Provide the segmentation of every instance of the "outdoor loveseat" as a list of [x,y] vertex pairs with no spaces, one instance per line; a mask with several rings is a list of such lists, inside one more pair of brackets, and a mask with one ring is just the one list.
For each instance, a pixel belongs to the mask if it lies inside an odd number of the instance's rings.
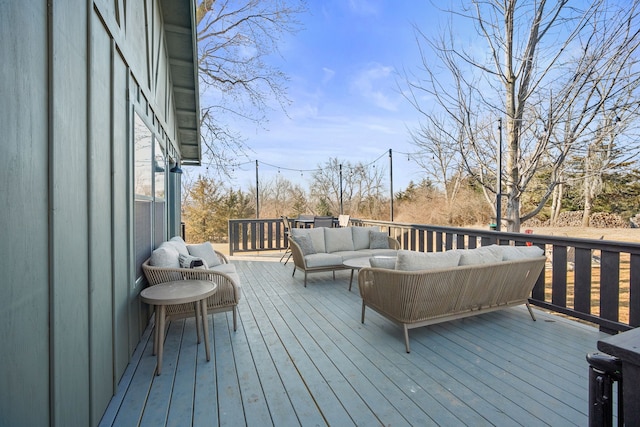
[[[179,237],[174,237],[170,240],[162,243],[142,265],[143,270],[150,286],[166,282],[178,280],[204,280],[213,282],[218,284],[218,289],[215,294],[207,298],[207,312],[211,313],[227,311],[232,311],[234,332],[237,328],[237,308],[241,295],[241,287],[239,278],[234,265],[230,263],[225,255],[213,249],[209,242],[192,245],[188,245]],[[166,306],[167,318],[179,318],[195,316],[194,304],[178,304]]]
[[343,263],[347,259],[363,257],[384,256],[395,256],[400,245],[396,239],[389,237],[386,232],[381,232],[372,227],[344,227],[340,228],[316,227],[317,228],[304,229],[292,228],[289,238],[289,243],[294,263],[293,276],[298,269],[304,271],[304,287],[307,283],[307,272],[333,271],[335,277],[335,271],[346,268]]
[[[536,320],[528,302],[531,292],[545,265],[546,259],[541,248],[492,245],[475,249],[428,253],[400,250],[394,265],[361,269],[358,276],[359,288],[362,299],[362,324],[365,318],[365,308],[369,307],[394,322],[403,326],[406,351],[410,352],[408,330],[414,328],[474,315],[517,305],[526,304],[532,319]],[[371,259],[372,264],[376,264],[376,259]]]

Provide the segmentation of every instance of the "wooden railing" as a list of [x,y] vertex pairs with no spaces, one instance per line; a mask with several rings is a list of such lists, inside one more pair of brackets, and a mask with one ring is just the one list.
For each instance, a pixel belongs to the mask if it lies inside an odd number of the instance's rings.
[[270,219],[235,219],[229,220],[229,251],[230,255],[237,253],[256,252],[263,251],[282,250],[288,248],[288,242],[285,237],[285,229],[281,218],[272,218]]
[[[465,248],[469,249],[490,244],[536,245],[544,250],[548,258],[545,274],[541,275],[532,293],[530,304],[600,325],[601,330],[610,332],[623,331],[640,326],[640,244],[613,241],[518,233],[500,232],[488,230],[447,227],[379,221],[351,219],[352,225],[372,226],[388,232],[400,242],[403,249],[427,252],[436,252]],[[284,250],[287,246],[281,219],[244,219],[229,221],[229,253],[275,250]]]

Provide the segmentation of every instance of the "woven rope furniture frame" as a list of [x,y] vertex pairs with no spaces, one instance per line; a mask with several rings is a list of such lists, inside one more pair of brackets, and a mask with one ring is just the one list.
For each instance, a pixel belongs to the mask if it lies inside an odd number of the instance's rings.
[[512,261],[506,261],[488,264],[459,266],[445,269],[414,271],[403,271],[375,268],[362,268],[357,278],[362,299],[362,324],[365,319],[365,309],[368,307],[403,327],[406,351],[410,352],[408,329],[420,327],[479,314],[514,306],[525,304],[534,322],[535,317],[529,305],[528,299],[545,265],[545,256]]
[[[241,294],[240,288],[228,274],[214,270],[175,268],[168,268],[156,267],[149,265],[150,258],[143,263],[142,267],[150,286],[176,280],[205,280],[218,284],[218,291],[213,295],[207,298],[207,313],[212,313],[228,311],[232,311],[233,315],[233,322],[234,332],[237,328],[237,305],[240,299]],[[194,304],[178,304],[176,305],[167,306],[167,318],[171,319],[175,319],[195,316]],[[226,256],[216,250],[216,254],[222,264],[228,264],[229,262]]]

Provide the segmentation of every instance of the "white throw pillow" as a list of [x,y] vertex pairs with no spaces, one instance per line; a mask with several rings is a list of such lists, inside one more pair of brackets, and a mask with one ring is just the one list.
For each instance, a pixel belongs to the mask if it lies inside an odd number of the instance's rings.
[[446,268],[458,266],[460,257],[459,251],[433,252],[427,253],[405,250],[398,250],[397,259],[395,267],[396,270],[413,271]]
[[179,257],[179,253],[175,247],[164,242],[156,249],[152,253],[150,261],[150,265],[153,266],[165,268],[180,268]]
[[187,247],[189,254],[195,257],[202,258],[209,268],[221,264],[221,263],[214,250],[210,242],[203,242],[205,243],[197,244],[187,245]]
[[189,253],[186,244],[183,239],[179,236],[174,236],[167,242],[172,245],[177,249],[180,254],[185,255],[189,255]]

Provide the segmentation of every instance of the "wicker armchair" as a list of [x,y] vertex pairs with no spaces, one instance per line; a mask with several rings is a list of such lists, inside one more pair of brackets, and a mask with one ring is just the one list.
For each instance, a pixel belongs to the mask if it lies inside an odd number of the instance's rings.
[[[167,268],[150,266],[148,259],[143,263],[142,267],[150,286],[174,280],[207,280],[218,284],[218,291],[213,295],[207,298],[207,312],[211,313],[229,311],[233,311],[233,324],[234,332],[237,328],[237,305],[241,296],[240,283],[234,267],[229,262],[225,255],[217,251],[215,252],[222,264],[213,270],[178,268]],[[177,304],[166,307],[167,318],[176,319],[195,316],[195,309],[193,304]]]

